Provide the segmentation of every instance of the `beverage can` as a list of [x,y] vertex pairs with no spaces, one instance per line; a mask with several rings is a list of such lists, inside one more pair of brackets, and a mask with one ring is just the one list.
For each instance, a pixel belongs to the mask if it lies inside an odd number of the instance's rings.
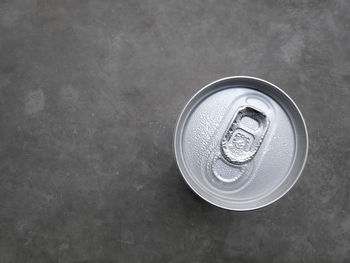
[[267,81],[257,78],[245,76],[235,76],[221,79],[208,84],[193,96],[182,111],[176,125],[174,137],[174,146],[176,161],[184,179],[191,189],[206,201],[221,208],[240,211],[257,209],[270,204],[279,199],[291,189],[298,179],[305,165],[308,151],[308,137],[306,125],[303,117],[297,106],[287,94],[275,85]]

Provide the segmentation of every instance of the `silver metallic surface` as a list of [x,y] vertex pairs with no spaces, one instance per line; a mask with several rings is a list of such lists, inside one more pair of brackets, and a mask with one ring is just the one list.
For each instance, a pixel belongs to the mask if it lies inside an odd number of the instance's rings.
[[242,164],[252,159],[260,147],[269,125],[269,121],[265,114],[251,106],[245,106],[238,109],[228,127],[221,141],[221,152],[224,158],[229,162],[233,164]]
[[[301,173],[306,161],[308,148],[308,141],[307,132],[304,120],[298,108],[288,95],[276,86],[266,81],[252,77],[238,76],[221,79],[208,85],[201,90],[188,102],[180,116],[176,126],[174,144],[177,163],[186,182],[196,193],[210,203],[223,208],[234,210],[250,210],[265,206],[275,201],[285,194],[296,182]],[[241,116],[239,126],[245,128],[240,130],[239,136],[226,137],[231,146],[227,148],[225,137],[231,128],[236,136],[237,130],[234,124],[238,115],[243,114],[247,116]],[[235,144],[239,147],[243,147],[248,153],[240,156],[240,152],[233,148]]]

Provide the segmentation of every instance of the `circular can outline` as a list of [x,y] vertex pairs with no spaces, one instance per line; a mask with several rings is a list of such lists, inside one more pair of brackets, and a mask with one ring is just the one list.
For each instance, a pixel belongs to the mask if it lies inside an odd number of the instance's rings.
[[[235,211],[250,211],[259,209],[267,206],[277,201],[287,194],[296,183],[299,179],[305,167],[308,155],[309,147],[309,143],[308,132],[305,120],[300,110],[296,104],[289,95],[280,88],[272,83],[257,77],[248,76],[240,75],[232,76],[221,78],[206,85],[194,94],[182,109],[180,114],[176,122],[176,126],[174,131],[173,140],[173,144],[175,157],[177,165],[185,182],[190,188],[195,193],[204,200],[209,203],[217,207],[228,210]],[[222,205],[216,203],[210,200],[202,195],[190,184],[188,180],[185,176],[185,172],[180,165],[181,160],[179,154],[177,135],[179,132],[179,127],[185,113],[190,104],[195,100],[197,96],[205,90],[214,85],[221,82],[235,79],[243,79],[259,81],[272,87],[285,96],[292,104],[298,113],[302,122],[303,127],[305,132],[305,142],[306,146],[305,151],[305,156],[299,171],[294,180],[286,189],[283,193],[267,202],[261,205],[243,208],[232,208]]]

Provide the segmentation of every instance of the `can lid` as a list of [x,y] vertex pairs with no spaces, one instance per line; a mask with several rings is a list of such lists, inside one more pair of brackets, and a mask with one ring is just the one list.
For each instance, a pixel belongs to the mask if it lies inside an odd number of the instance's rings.
[[196,193],[207,201],[217,206],[232,210],[251,210],[265,206],[275,201],[285,194],[295,183],[300,175],[306,161],[308,148],[308,140],[305,122],[298,108],[288,95],[276,86],[266,81],[257,78],[242,76],[221,79],[208,85],[198,92],[188,103],[183,110],[177,123],[174,140],[175,154],[179,168],[186,182]]

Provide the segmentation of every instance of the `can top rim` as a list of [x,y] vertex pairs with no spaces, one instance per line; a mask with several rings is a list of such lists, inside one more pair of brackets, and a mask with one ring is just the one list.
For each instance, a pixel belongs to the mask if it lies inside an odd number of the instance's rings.
[[[280,88],[274,84],[260,78],[250,76],[242,75],[238,75],[236,76],[230,76],[218,79],[206,85],[195,93],[186,104],[182,109],[180,114],[176,122],[176,126],[174,132],[173,143],[175,155],[175,158],[182,176],[187,184],[195,193],[206,201],[217,207],[230,210],[237,211],[250,211],[265,207],[275,202],[284,196],[295,185],[299,178],[305,166],[308,155],[309,147],[309,141],[307,127],[303,116],[300,110],[296,104],[290,96]],[[267,85],[272,87],[280,93],[287,98],[297,112],[301,119],[305,134],[305,156],[301,165],[298,173],[291,184],[290,183],[283,193],[273,198],[269,201],[261,205],[254,206],[250,207],[241,207],[233,208],[218,204],[210,200],[201,194],[193,187],[185,176],[184,177],[185,172],[181,166],[179,165],[180,161],[178,145],[177,140],[177,135],[179,132],[180,125],[187,108],[191,105],[196,98],[205,90],[212,86],[224,81],[231,80],[238,80],[236,79],[247,80],[253,80]]]

